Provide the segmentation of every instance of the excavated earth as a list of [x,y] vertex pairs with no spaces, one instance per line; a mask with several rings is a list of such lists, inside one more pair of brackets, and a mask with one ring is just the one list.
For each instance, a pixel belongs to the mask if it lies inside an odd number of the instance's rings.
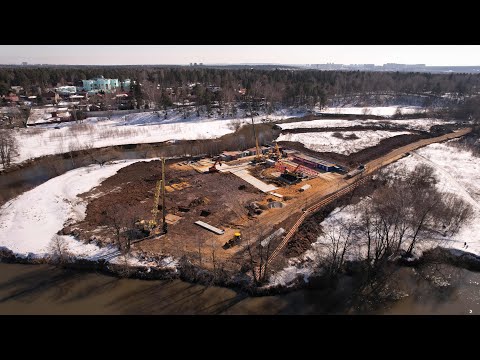
[[[164,253],[176,256],[191,255],[197,256],[199,247],[203,253],[210,253],[211,241],[216,235],[194,224],[195,221],[200,220],[222,229],[233,228],[248,219],[248,205],[255,201],[263,201],[266,195],[235,175],[228,173],[216,173],[200,174],[187,165],[168,164],[166,168],[166,208],[168,216],[178,221],[173,224],[168,224],[168,233],[164,236],[145,240],[135,243],[135,249],[154,254]],[[117,174],[103,181],[101,185],[89,192],[81,195],[88,202],[85,220],[63,229],[63,233],[71,233],[85,241],[94,241],[101,244],[114,243],[115,236],[111,218],[116,215],[124,217],[118,220],[133,224],[134,219],[151,219],[156,183],[161,177],[161,161],[135,163],[119,170]],[[162,213],[160,200],[158,218],[161,223]]]

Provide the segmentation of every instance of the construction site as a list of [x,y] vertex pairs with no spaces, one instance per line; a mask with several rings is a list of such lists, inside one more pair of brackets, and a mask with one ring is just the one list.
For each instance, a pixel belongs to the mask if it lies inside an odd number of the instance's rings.
[[403,157],[409,151],[436,141],[442,141],[463,135],[468,129],[461,130],[435,138],[426,139],[395,149],[387,154],[354,168],[346,169],[330,161],[281,146],[277,143],[259,144],[253,127],[256,147],[242,151],[226,151],[214,157],[199,157],[181,161],[160,159],[147,162],[138,162],[119,170],[117,174],[104,180],[101,185],[80,196],[88,202],[85,220],[65,227],[62,234],[70,234],[87,243],[92,242],[98,245],[118,244],[122,249],[152,256],[172,256],[177,259],[184,258],[206,269],[222,268],[226,270],[246,272],[256,268],[258,278],[265,277],[268,272],[285,265],[282,251],[304,220],[327,204],[344,195],[368,180],[368,176],[380,168]]

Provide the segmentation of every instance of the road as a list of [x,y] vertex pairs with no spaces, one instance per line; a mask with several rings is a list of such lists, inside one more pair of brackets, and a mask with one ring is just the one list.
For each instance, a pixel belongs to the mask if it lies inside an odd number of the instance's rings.
[[[295,232],[304,220],[311,214],[317,211],[322,207],[330,203],[339,197],[339,193],[342,195],[354,189],[359,181],[365,181],[365,177],[372,174],[381,168],[398,160],[407,153],[430,144],[445,141],[463,136],[471,131],[471,128],[465,128],[454,132],[437,137],[422,140],[403,146],[365,164],[367,169],[362,175],[346,180],[340,177],[337,182],[333,181],[326,187],[314,187],[299,196],[288,204],[285,208],[277,209],[270,211],[266,214],[259,217],[258,225],[265,233],[268,228],[272,229],[276,225],[286,220],[291,217],[297,219],[290,230],[278,246],[274,249],[270,258],[269,263],[277,256],[293,236]],[[305,206],[307,201],[310,206]],[[304,214],[302,209],[306,210]]]
[[[407,153],[430,144],[445,141],[462,136],[470,132],[470,127],[437,137],[422,140],[403,146],[365,164],[367,169],[361,176],[357,176],[347,180],[341,174],[327,173],[321,176],[296,185],[278,189],[276,192],[284,195],[289,195],[294,198],[284,202],[286,206],[265,211],[253,220],[247,219],[239,229],[227,228],[224,235],[216,235],[211,239],[219,249],[239,230],[243,233],[250,232],[250,241],[254,242],[262,240],[273,232],[275,228],[282,227],[287,231],[286,235],[279,243],[277,239],[274,249],[270,249],[272,253],[271,260],[281,253],[283,249],[301,224],[307,217],[334,200],[339,196],[347,193],[356,187],[361,181],[381,168],[398,160]],[[244,247],[233,247],[217,253],[217,257],[224,260],[234,257]],[[299,192],[298,189],[305,184],[312,184],[311,188],[304,192]]]

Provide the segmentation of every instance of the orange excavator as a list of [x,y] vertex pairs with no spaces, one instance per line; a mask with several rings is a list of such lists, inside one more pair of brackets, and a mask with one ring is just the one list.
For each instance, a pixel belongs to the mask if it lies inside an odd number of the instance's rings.
[[214,166],[213,164],[209,169],[209,173],[212,173],[220,171],[216,168],[217,162],[221,167],[222,165],[219,158],[218,158],[216,159],[215,160]]

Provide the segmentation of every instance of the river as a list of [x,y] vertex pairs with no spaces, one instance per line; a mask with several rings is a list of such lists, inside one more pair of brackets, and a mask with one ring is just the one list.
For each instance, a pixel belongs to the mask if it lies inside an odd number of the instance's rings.
[[[47,265],[0,264],[0,314],[270,314],[340,314],[344,313],[355,314],[355,310],[338,308],[339,302],[326,295],[325,291],[306,289],[274,296],[252,297],[221,287],[207,287],[178,280],[169,281],[157,280],[120,279],[100,274],[61,269]],[[402,269],[401,279],[410,295],[370,313],[375,314],[480,314],[480,273],[448,266],[441,271],[450,280],[451,285],[438,288],[418,276],[410,269]]]

